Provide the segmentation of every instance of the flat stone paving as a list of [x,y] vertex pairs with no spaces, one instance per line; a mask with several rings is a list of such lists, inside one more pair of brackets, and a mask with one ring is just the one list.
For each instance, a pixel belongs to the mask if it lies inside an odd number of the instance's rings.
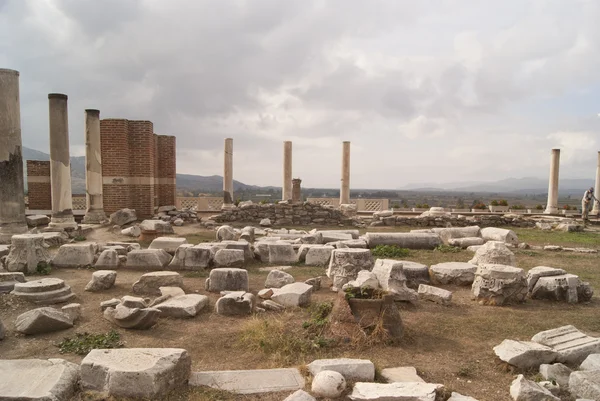
[[194,372],[190,375],[189,386],[204,386],[242,394],[252,394],[296,390],[304,388],[305,384],[304,379],[298,370],[293,368],[284,368],[280,369],[239,370],[229,371],[216,371]]

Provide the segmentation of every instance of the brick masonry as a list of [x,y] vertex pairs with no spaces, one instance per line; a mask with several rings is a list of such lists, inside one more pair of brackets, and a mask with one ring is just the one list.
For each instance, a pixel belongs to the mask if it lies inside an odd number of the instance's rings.
[[27,160],[26,164],[28,193],[28,208],[31,210],[52,210],[51,201],[50,165],[50,161]]

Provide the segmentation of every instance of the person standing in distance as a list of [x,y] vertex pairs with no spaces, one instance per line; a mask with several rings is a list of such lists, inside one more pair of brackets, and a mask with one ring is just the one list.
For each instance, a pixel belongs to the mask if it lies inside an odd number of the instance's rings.
[[582,218],[584,222],[589,219],[589,208],[591,204],[592,199],[598,201],[593,194],[594,193],[594,189],[592,186],[590,189],[585,192],[583,197],[582,200]]

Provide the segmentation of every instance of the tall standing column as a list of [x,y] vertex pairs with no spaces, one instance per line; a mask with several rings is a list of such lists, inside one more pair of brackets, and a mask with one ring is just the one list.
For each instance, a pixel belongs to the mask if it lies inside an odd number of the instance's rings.
[[100,114],[99,110],[91,109],[85,109],[85,116],[86,159],[86,213],[83,220],[84,223],[98,224],[106,221],[106,215],[104,211],[103,198],[102,164],[101,155],[100,128]]
[[554,214],[558,213],[558,195],[559,175],[560,153],[560,149],[552,149],[551,156],[549,177],[549,181],[548,196],[547,206],[544,212],[546,214]]
[[282,200],[288,200],[292,199],[292,141],[284,141],[283,146],[283,152],[284,156],[283,165],[283,177],[282,196]]
[[343,144],[342,167],[342,171],[340,197],[340,204],[350,204],[350,141],[344,141]]
[[24,187],[20,114],[19,81],[19,72],[14,70],[0,69],[0,244],[10,243],[12,235],[27,233],[27,226],[25,216]]
[[48,94],[49,104],[50,161],[51,180],[52,194],[52,215],[49,227],[67,229],[76,229],[77,225],[73,217],[72,206],[71,179],[69,145],[67,101],[67,95],[61,94]]
[[224,145],[224,162],[223,185],[223,207],[231,207],[233,204],[233,138],[226,138]]
[[593,210],[592,210],[591,214],[600,215],[600,160],[600,151],[598,152],[597,163],[596,175],[595,184],[595,193],[594,195],[596,199],[594,202]]

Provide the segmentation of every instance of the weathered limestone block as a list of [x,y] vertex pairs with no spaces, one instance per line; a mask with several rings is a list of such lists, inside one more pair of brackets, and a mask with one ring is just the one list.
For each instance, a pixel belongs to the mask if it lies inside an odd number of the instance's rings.
[[127,296],[123,296],[119,303],[123,305],[124,306],[130,308],[138,308],[142,309],[148,307],[147,301],[144,298],[131,296],[125,295]]
[[255,298],[253,294],[242,291],[238,292],[231,292],[218,299],[215,305],[215,313],[222,315],[231,316],[248,315],[253,313],[255,306]]
[[392,295],[394,300],[414,302],[418,300],[418,293],[406,285],[407,280],[403,269],[403,263],[392,259],[376,259],[372,272],[377,278],[382,289]]
[[471,246],[478,246],[482,245],[486,242],[483,238],[479,237],[468,237],[464,238],[453,238],[448,240],[448,245],[449,245],[465,249]]
[[322,243],[326,243],[335,242],[339,241],[344,240],[358,239],[360,235],[359,230],[355,229],[344,229],[340,230],[317,230],[311,231],[311,234],[321,234],[323,241]]
[[406,278],[406,285],[413,290],[417,290],[420,284],[429,284],[430,282],[429,267],[423,264],[415,262],[403,260],[398,260],[402,265],[403,272]]
[[176,250],[180,245],[187,244],[187,240],[185,238],[171,237],[156,237],[151,243],[148,249],[161,249],[168,253],[172,255],[175,254]]
[[335,359],[321,359],[315,360],[306,366],[313,377],[314,376],[323,371],[334,371],[343,375],[346,380],[351,381],[374,381],[375,377],[375,366],[370,360],[362,359],[339,358]]
[[385,381],[389,383],[400,382],[425,382],[417,373],[416,369],[413,367],[397,367],[393,368],[386,368],[381,371],[381,377],[385,379]]
[[351,239],[353,240],[348,240],[338,241],[334,243],[332,244],[334,244],[336,248],[361,248],[363,249],[368,248],[367,243],[364,239]]
[[73,323],[78,320],[81,316],[82,312],[82,309],[81,304],[77,303],[71,303],[66,305],[61,308],[61,311],[69,317]]
[[565,274],[561,275],[540,277],[531,291],[531,298],[536,299],[548,299],[558,301],[565,301],[569,303],[577,303],[580,301],[578,295],[578,288],[581,284],[578,276],[571,274]]
[[132,209],[125,208],[117,211],[111,214],[109,218],[112,225],[116,225],[121,226],[133,222],[137,220],[136,211]]
[[197,294],[189,294],[187,295],[182,295],[171,298],[164,302],[154,306],[157,309],[161,310],[161,317],[188,318],[196,316],[202,309],[208,305],[209,301],[208,296]]
[[579,367],[579,370],[593,371],[594,370],[600,370],[600,354],[591,354],[586,357],[586,358],[581,364]]
[[66,302],[76,295],[71,291],[71,287],[66,284],[64,280],[56,278],[46,278],[22,283],[17,282],[14,286],[14,290],[10,293],[22,299],[38,304],[53,304]]
[[39,263],[49,263],[51,258],[44,245],[44,237],[40,234],[22,234],[20,235],[13,235],[11,239],[11,248],[6,260],[5,266],[7,271],[12,272],[35,273]]
[[117,251],[113,249],[107,249],[102,251],[97,260],[94,266],[97,270],[99,268],[103,269],[118,268],[120,264],[119,259],[119,255]]
[[139,226],[135,225],[121,230],[121,234],[135,238],[139,237],[141,234],[141,230]]
[[264,218],[260,220],[259,225],[262,227],[270,227],[272,224],[271,220],[268,218]]
[[244,253],[244,261],[249,263],[249,262],[253,261],[254,257],[254,253],[251,244],[245,240],[235,241],[224,240],[219,244],[224,245],[224,249],[233,249],[242,250]]
[[454,392],[453,393],[452,391],[451,396],[447,401],[478,401],[478,400],[474,398],[469,396],[465,396],[461,394]]
[[46,333],[67,329],[73,327],[73,322],[70,316],[56,309],[49,307],[44,307],[31,310],[18,316],[15,322],[15,331],[28,335]]
[[365,237],[369,248],[374,248],[379,245],[391,245],[411,249],[433,249],[443,243],[442,242],[440,236],[435,233],[393,233],[371,232],[367,232]]
[[270,243],[261,241],[260,242],[256,242],[254,245],[254,253],[256,258],[260,261],[264,263],[268,263],[269,261],[269,253],[268,244]]
[[126,266],[127,268],[150,269],[163,269],[171,260],[171,255],[161,249],[141,249],[130,251],[127,255],[127,261]]
[[298,256],[296,252],[291,244],[286,244],[276,243],[274,244],[268,244],[269,262],[271,264],[283,264],[298,263]]
[[174,234],[174,230],[170,223],[159,220],[145,220],[140,223],[139,227],[143,231],[155,231],[159,234]]
[[482,229],[481,230],[481,236],[484,240],[489,241],[498,241],[514,245],[518,245],[519,242],[518,237],[514,231],[506,229],[491,227],[487,227]]
[[537,282],[540,277],[555,276],[559,275],[566,274],[566,271],[562,269],[544,266],[536,266],[528,271],[527,276],[528,287],[528,291],[531,292],[535,286]]
[[141,330],[148,329],[156,324],[161,313],[161,311],[155,308],[134,308],[125,306],[121,303],[115,307],[109,307],[105,309],[103,314],[104,318],[120,327],[130,329],[137,329]]
[[310,305],[311,296],[313,291],[313,286],[299,282],[295,282],[297,283],[288,284],[280,288],[273,290],[273,295],[271,296],[271,300],[286,307],[300,307]]
[[285,306],[282,305],[269,299],[267,299],[262,302],[261,302],[260,306],[262,307],[266,310],[277,311],[281,311],[285,310]]
[[600,369],[595,371],[578,371],[571,374],[569,378],[569,389],[572,395],[592,400],[600,400]]
[[284,401],[316,401],[316,399],[308,393],[303,390],[300,389],[290,395],[283,400]]
[[196,270],[205,269],[209,267],[211,259],[211,249],[203,246],[189,244],[185,244],[178,247],[170,264],[169,265],[169,269],[174,270]]
[[50,221],[49,217],[45,215],[29,215],[31,216],[26,216],[26,221],[28,226],[33,227],[41,226],[44,225],[48,225]]
[[249,226],[245,226],[241,231],[240,238],[238,239],[247,241],[249,243],[253,243],[255,240],[255,227]]
[[479,226],[470,226],[466,227],[460,227],[438,228],[432,228],[431,232],[437,233],[445,244],[449,244],[449,239],[455,239],[470,238],[481,237],[481,230]]
[[524,302],[527,295],[527,283],[523,269],[509,266],[494,264],[486,264],[479,267],[475,275],[475,279],[472,286],[472,293],[474,298],[483,304],[490,305],[502,305],[506,304]]
[[91,281],[86,285],[85,290],[86,291],[94,292],[104,290],[110,289],[114,284],[117,276],[117,272],[112,270],[99,270],[93,272]]
[[554,396],[551,392],[535,382],[525,379],[521,373],[512,383],[510,389],[510,394],[515,401],[560,401],[560,398]]
[[21,272],[0,272],[0,293],[9,293],[14,289],[14,285],[18,282],[22,283],[26,282],[25,275]]
[[215,266],[220,267],[243,267],[245,259],[244,255],[244,251],[237,249],[218,249],[215,254],[213,259]]
[[431,301],[437,303],[444,305],[450,305],[452,298],[452,292],[439,288],[423,284],[421,284],[418,289],[418,295],[420,299]]
[[370,270],[373,266],[373,260],[370,250],[366,249],[345,248],[343,249],[337,249],[332,251],[330,262],[327,272],[327,276],[333,280],[333,290],[341,289],[340,288],[349,281],[354,280],[357,276],[359,271],[364,270]]
[[280,288],[288,284],[294,283],[295,281],[294,277],[290,274],[280,270],[271,270],[267,276],[265,283],[265,288]]
[[536,370],[542,364],[548,364],[553,362],[557,359],[558,355],[552,348],[533,342],[519,341],[507,339],[493,348],[496,355],[503,361],[509,364],[524,370],[535,368]]
[[122,302],[120,300],[116,298],[112,298],[112,299],[106,301],[102,301],[100,304],[100,308],[103,313],[107,308],[111,307],[114,308]]
[[550,381],[555,381],[560,387],[564,389],[568,388],[569,377],[572,372],[570,368],[566,366],[561,363],[555,363],[553,364],[544,364],[540,365],[539,371],[543,378]]
[[499,264],[511,266],[516,266],[516,259],[514,253],[510,251],[504,243],[496,241],[490,241],[480,247],[475,253],[474,257],[468,263],[477,265],[488,264]]
[[380,384],[382,383],[370,383],[360,382],[355,384],[352,393],[347,397],[353,401],[402,401],[406,400],[431,401],[435,401],[437,391],[442,389],[444,385],[416,382],[411,382],[401,383],[403,382]]
[[323,237],[321,233],[316,233],[312,234],[303,234],[299,239],[301,244],[322,244],[323,242]]
[[234,230],[231,226],[225,225],[223,225],[217,229],[216,236],[217,241],[230,240],[234,240],[236,239],[236,235]]
[[135,294],[156,295],[161,295],[159,287],[166,287],[170,286],[177,287],[183,287],[183,282],[182,277],[178,272],[164,271],[157,271],[144,274],[140,277],[140,279],[133,284],[132,289]]
[[320,397],[337,398],[342,395],[346,388],[346,380],[339,372],[325,370],[327,371],[322,371],[316,374],[313,379],[311,385],[311,389],[312,393]]
[[[323,247],[325,246],[330,247],[330,245],[312,244],[301,244],[297,251],[298,259],[299,262],[305,262],[306,256],[309,250],[313,248],[318,248]],[[268,262],[268,249],[265,244],[267,258],[266,262],[267,260]],[[255,245],[255,255],[257,251],[256,247],[258,243],[256,244]]]
[[327,266],[330,260],[334,247],[327,245],[321,245],[323,246],[309,248],[306,254],[305,261],[306,265],[321,266]]
[[157,399],[165,396],[171,391],[186,385],[191,372],[191,358],[186,350],[173,348],[124,348],[122,349],[94,349],[81,361],[81,385],[84,390],[92,390],[106,393],[111,396],[153,399]]
[[209,276],[206,280],[205,285],[205,289],[210,292],[233,291],[249,291],[248,270],[236,268],[216,268],[211,270]]
[[0,399],[5,400],[50,401],[68,401],[74,396],[78,388],[78,383],[80,367],[76,364],[60,359],[50,359],[46,360],[36,359],[16,359],[14,360],[0,360]]
[[572,325],[567,325],[561,327],[541,332],[532,337],[532,341],[550,347],[558,353],[558,362],[567,363],[576,365],[582,362],[589,354],[600,353],[600,338],[592,337],[585,334],[580,331]]
[[347,288],[351,288],[366,289],[368,288],[373,289],[379,289],[380,285],[377,277],[374,273],[366,270],[359,271],[356,279],[348,282],[341,287],[344,292]]
[[97,246],[95,243],[86,243],[84,244],[65,244],[60,247],[57,254],[52,260],[52,265],[58,267],[69,267],[74,268],[94,265],[94,257]]
[[446,262],[441,264],[432,265],[429,269],[431,281],[436,284],[453,284],[461,286],[466,285],[470,285],[473,283],[477,266],[468,263],[456,262]]

